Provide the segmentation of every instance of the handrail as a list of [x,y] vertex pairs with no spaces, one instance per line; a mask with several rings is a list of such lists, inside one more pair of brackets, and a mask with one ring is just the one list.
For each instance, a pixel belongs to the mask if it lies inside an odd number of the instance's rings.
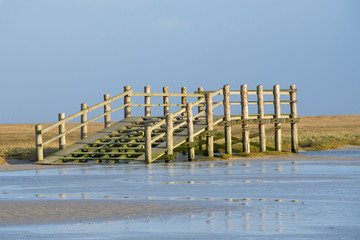
[[[150,127],[152,131],[158,128],[166,123],[166,119],[165,119]],[[193,107],[197,107],[198,106],[205,101],[205,97],[201,97],[196,101],[193,103],[192,102]],[[175,130],[187,124],[186,120],[182,120],[184,121],[180,123],[173,127],[173,130]],[[163,133],[151,139],[151,141],[152,143],[165,136],[166,134],[167,133]],[[187,109],[183,108],[173,114],[173,116],[174,118],[182,113],[186,111],[186,110]],[[222,87],[221,89],[218,90],[210,93],[214,94],[213,95],[213,96],[221,94],[223,91]],[[206,113],[205,112],[204,110],[193,116],[193,119],[195,119],[200,116]],[[222,101],[215,103],[212,108],[216,108],[218,106],[223,105],[223,101]]]
[[142,96],[159,97],[202,97],[205,95],[203,94],[199,94],[181,93],[132,93],[131,96]]
[[123,108],[131,105],[131,103],[128,103],[113,109],[108,112],[101,114],[89,120],[68,130],[61,134],[59,134],[56,136],[50,139],[43,143],[43,145],[45,145],[52,142],[53,141],[60,138],[60,137],[65,136],[65,135],[70,133],[84,126],[89,123],[107,115],[111,114],[111,113],[121,109]]
[[110,103],[120,98],[130,94],[134,90],[130,89],[132,90],[126,91],[111,98],[107,100],[89,107],[86,109],[78,112],[55,123],[54,123],[47,127],[43,129],[42,128],[42,133],[45,133],[54,128],[59,126],[60,125],[73,119],[82,115],[98,108],[105,105]]

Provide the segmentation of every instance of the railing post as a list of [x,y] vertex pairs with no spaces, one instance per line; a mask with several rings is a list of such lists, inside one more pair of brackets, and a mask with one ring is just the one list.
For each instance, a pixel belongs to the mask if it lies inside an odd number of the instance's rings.
[[192,107],[193,107],[192,103],[187,103],[186,108],[187,106],[187,118],[188,142],[190,146],[188,148],[188,160],[190,161],[195,159],[195,155],[194,140],[194,133],[193,118],[193,114]]
[[36,143],[37,161],[43,160],[43,143],[42,130],[42,126],[43,125],[39,124],[35,126]]
[[167,114],[166,117],[166,145],[168,158],[167,161],[172,161],[173,157],[173,121],[173,114]]
[[266,150],[266,137],[265,126],[263,122],[262,122],[264,119],[264,104],[263,89],[263,85],[258,85],[257,88],[257,100],[258,110],[259,128],[259,138],[260,152],[265,152]]
[[[151,98],[150,96],[146,96],[144,97],[145,109],[145,116],[151,116],[151,106],[147,106],[145,105],[150,105],[151,103]],[[149,85],[147,86],[145,86],[144,89],[144,93],[150,93],[151,91],[151,89]]]
[[[182,96],[184,97],[181,97],[181,104],[186,105],[187,101],[187,97],[186,96]],[[181,89],[181,93],[184,94],[188,93],[187,92],[187,91],[186,87],[182,87]],[[186,112],[184,112],[180,115],[185,116],[186,116]],[[181,107],[186,109],[186,106]]]
[[214,150],[213,131],[213,104],[212,93],[207,93],[206,96],[206,120],[207,126],[206,131],[207,129],[206,143],[207,156],[212,157],[214,156]]
[[[204,106],[201,104],[199,104],[198,109],[198,113],[199,113],[203,111],[204,111]],[[200,143],[199,146],[199,150],[202,151],[203,151],[203,145]],[[200,136],[199,138],[200,142],[202,141],[205,139],[204,137]],[[203,91],[203,87],[199,87],[198,90],[199,92]],[[201,97],[198,97],[199,100]]]
[[229,84],[228,84],[223,87],[224,104],[224,117],[225,125],[224,129],[225,135],[225,147],[226,153],[232,155],[232,132],[231,121],[230,102],[230,88]]
[[[203,110],[204,112],[204,106],[201,104],[199,104],[198,107],[198,113],[202,112]],[[198,92],[202,92],[203,91],[203,87],[199,87],[198,90]],[[202,97],[198,97],[198,101],[200,98]]]
[[[59,150],[64,149],[66,145],[66,136],[64,135],[59,138]],[[59,134],[61,134],[65,133],[66,129],[65,126],[65,122],[64,122],[59,125]],[[58,118],[59,121],[63,120],[64,118],[65,120],[65,113],[59,113]]]
[[[290,104],[291,112],[291,118],[297,118],[297,101],[296,94],[297,88],[296,90],[296,85],[291,85],[290,88],[291,89],[290,96],[291,106]],[[297,123],[293,122],[291,124],[291,146],[293,154],[298,152],[298,134]]]
[[[110,113],[104,116],[104,127],[106,128],[111,126],[111,117]],[[104,105],[104,112],[105,114],[109,112],[110,112],[110,103]],[[105,94],[104,97],[104,101],[106,101],[110,99],[110,94]]]
[[[168,115],[170,111],[170,107],[168,106],[164,106],[164,116]],[[164,96],[163,99],[163,104],[169,104],[169,96]],[[167,86],[163,87],[163,93],[169,93],[169,88],[170,87]]]
[[248,118],[248,97],[247,84],[243,84],[245,85],[241,85],[241,100],[242,116],[242,120],[244,120],[242,126],[242,132],[243,148],[243,152],[248,153],[250,153],[250,145],[249,128],[249,124],[245,122]]
[[151,141],[152,127],[150,125],[146,125],[148,126],[145,126],[145,161],[148,165],[149,164],[152,162],[152,145]]
[[[87,137],[87,124],[85,124],[85,125],[81,127],[81,139],[83,139]],[[87,112],[85,112],[85,113],[81,115],[81,122],[82,124],[86,122],[87,120]],[[81,106],[81,111],[83,111],[87,109],[87,103],[82,103]]]
[[[124,108],[124,118],[131,117],[131,106],[128,106]],[[131,98],[130,95],[126,95],[125,97],[124,95],[124,104],[127,104],[131,102]],[[124,92],[128,91],[129,89],[130,91],[130,86],[128,85],[124,87]]]
[[[280,92],[280,86],[278,83],[276,86],[275,84],[273,88],[274,100],[274,116],[276,120],[279,120],[281,117],[281,111]],[[275,150],[277,151],[281,151],[281,123],[276,122],[275,125]]]

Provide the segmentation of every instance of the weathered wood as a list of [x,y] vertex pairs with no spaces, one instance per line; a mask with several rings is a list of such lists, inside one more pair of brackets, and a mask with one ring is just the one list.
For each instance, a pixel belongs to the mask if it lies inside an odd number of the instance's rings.
[[[87,112],[83,112],[85,113],[81,115],[81,124],[83,124],[83,126],[81,126],[81,139],[83,139],[87,137],[88,130],[87,119]],[[86,110],[87,108],[87,103],[82,103],[81,106],[81,111]]]
[[[263,85],[258,85],[257,88],[257,93],[258,111],[258,119],[263,119],[264,117],[264,104],[263,89]],[[266,150],[266,137],[265,124],[262,122],[260,122],[258,126],[259,126],[259,138],[260,152],[265,152]]]
[[[106,101],[103,101],[99,103],[87,108],[88,109],[79,112],[67,117],[66,118],[62,120],[52,124],[43,129],[42,132],[45,133],[57,127],[61,124],[65,122],[67,122],[73,119],[82,115],[83,114],[94,110],[118,99],[132,93],[132,91],[133,90],[129,89],[130,90],[117,95]],[[103,114],[102,116],[97,118],[92,118],[95,120],[100,118],[104,116]],[[117,108],[117,110],[123,108],[123,106],[121,106]],[[131,102],[127,105],[126,105],[127,107],[130,103],[131,105]]]
[[152,130],[151,126],[146,126],[145,129],[145,161],[148,165],[149,164],[152,162],[152,143],[151,138]]
[[42,130],[42,126],[41,124],[37,124],[35,127],[36,144],[37,160],[39,161],[43,160],[43,141]]
[[[204,106],[203,104],[199,104],[198,107],[198,113],[197,115],[201,114],[204,110]],[[198,144],[200,145],[198,146],[200,151],[201,151],[205,150],[203,149],[203,145],[202,144]],[[204,91],[203,90],[203,87],[199,87],[198,90],[200,92]],[[205,137],[200,136],[200,138],[199,136],[200,140],[205,140]],[[200,98],[202,97],[198,97],[198,100],[202,99]]]
[[[125,106],[124,113],[124,118],[132,117],[131,116],[131,106],[127,106],[126,108]],[[131,103],[131,98],[129,94],[124,96],[124,104],[128,104]],[[128,85],[124,87],[124,92],[126,92],[130,90],[130,86]]]
[[[206,101],[206,122],[207,126],[206,130],[209,131],[213,131],[213,97],[212,93],[208,93],[205,95]],[[206,148],[207,154],[209,157],[213,157],[214,155],[214,145],[213,136],[207,136],[206,139]]]
[[[188,143],[194,143],[194,133],[193,118],[192,103],[187,103],[187,120],[188,138]],[[189,148],[188,146],[188,160],[190,161],[195,159],[195,150],[194,146],[190,146]]]
[[[184,96],[182,97],[181,98],[181,105],[182,103],[185,107],[182,108],[186,109],[187,98],[188,97]],[[182,87],[181,89],[181,93],[183,94],[187,94],[187,90],[186,87]],[[186,116],[186,112],[185,110],[182,114],[182,116]]]
[[[151,103],[151,97],[149,96],[145,96],[144,98],[144,102],[146,106],[145,107],[145,116],[151,116],[151,106],[149,106]],[[149,93],[151,92],[151,88],[149,85],[144,87],[144,91],[145,93]]]
[[[248,113],[249,115],[248,108],[248,95],[247,84],[243,84],[245,85],[241,85],[241,99],[242,119],[244,120],[248,119]],[[249,126],[248,124],[242,124],[242,130],[243,148],[243,152],[248,153],[250,153],[250,149]]]
[[[169,97],[170,96],[163,96],[164,112],[164,116],[168,115],[170,111],[170,107],[167,105],[170,104]],[[169,88],[170,87],[166,86],[164,87],[163,88],[163,92],[164,94],[169,93]]]
[[[291,124],[291,146],[293,154],[298,152],[298,134],[297,123],[293,122]],[[293,118],[297,118],[297,104],[296,89],[296,85],[291,85],[290,88],[291,89],[290,96],[291,106],[290,104],[291,112],[291,117]]]
[[[224,120],[225,122],[229,122],[231,121],[230,102],[230,87],[228,84],[223,87],[224,105]],[[232,155],[232,141],[231,143],[232,137],[232,130],[231,126],[227,125],[226,124],[224,128],[225,136],[225,149],[226,153]]]
[[[101,118],[105,116],[104,112],[103,114],[100,114],[100,115],[89,120],[84,123],[82,123],[68,130],[63,133],[56,136],[44,142],[43,141],[43,145],[46,145],[60,138],[61,137],[74,131],[89,123]],[[114,109],[113,109],[108,113],[111,113],[126,107],[127,106],[131,105],[129,104],[125,105],[123,105]],[[64,120],[59,121],[63,124],[64,122],[65,124]]]
[[152,129],[151,131],[151,126],[146,126],[145,129],[145,162],[148,164],[152,162],[152,150],[151,135]]
[[172,159],[173,153],[174,155],[173,148],[173,131],[174,133],[173,126],[173,114],[169,114],[167,115],[166,116],[166,144],[167,154],[169,157],[168,161],[171,161]]
[[[281,118],[281,112],[280,93],[280,87],[279,85],[275,85],[273,88],[274,102],[274,114],[275,118]],[[281,123],[275,123],[275,150],[277,151],[281,151],[282,147],[281,144]]]
[[[109,113],[111,109],[110,108],[110,103],[104,105],[104,114],[107,114],[105,115],[104,116],[104,127],[106,128],[110,126],[111,124],[111,114]],[[104,101],[106,101],[110,99],[110,94],[105,94],[104,97]]]
[[[59,138],[59,150],[64,149],[66,146],[66,137],[67,136],[63,135]],[[59,125],[59,135],[65,133],[66,129],[65,127],[65,123],[61,123],[63,124]],[[59,121],[63,120],[64,118],[65,120],[65,113],[59,113],[58,118]]]
[[195,94],[187,93],[131,93],[131,96],[136,97],[140,96],[141,97],[147,96],[156,97],[162,97],[166,96],[171,97],[204,97],[204,94],[194,93]]

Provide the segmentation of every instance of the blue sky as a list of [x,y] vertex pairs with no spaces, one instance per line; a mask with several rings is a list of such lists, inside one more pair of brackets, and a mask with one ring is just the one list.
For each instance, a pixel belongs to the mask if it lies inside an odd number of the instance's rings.
[[151,85],[153,91],[161,91],[162,87],[168,85],[171,92],[179,92],[182,85],[187,87],[190,92],[202,86],[207,90],[215,90],[228,83],[232,89],[239,89],[241,84],[247,83],[249,89],[256,89],[256,85],[263,84],[265,89],[271,89],[273,85],[280,84],[281,88],[287,88],[292,84],[298,85],[299,115],[359,114],[360,66],[360,1],[356,0],[247,0],[169,0],[165,1],[139,0],[0,0],[0,123],[28,123],[53,122],[57,120],[57,113],[64,112],[69,115],[78,111],[82,102],[86,102],[90,105],[100,102],[104,93],[115,95],[123,91],[123,86],[130,84],[137,92],[143,91],[143,86]]

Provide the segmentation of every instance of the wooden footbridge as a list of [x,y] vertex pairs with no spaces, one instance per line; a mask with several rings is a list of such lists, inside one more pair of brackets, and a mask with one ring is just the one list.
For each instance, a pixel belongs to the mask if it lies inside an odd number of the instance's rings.
[[[81,111],[68,117],[63,113],[59,113],[59,121],[43,128],[41,124],[36,125],[36,136],[37,164],[84,164],[107,163],[128,163],[137,162],[150,163],[160,159],[167,161],[173,160],[177,155],[173,150],[180,146],[185,146],[188,150],[188,160],[195,160],[195,147],[207,146],[204,152],[206,156],[214,156],[214,139],[224,138],[226,154],[232,154],[232,147],[234,143],[242,142],[243,152],[250,153],[250,125],[258,124],[260,152],[266,151],[266,135],[270,130],[275,136],[275,151],[281,151],[281,124],[286,123],[291,123],[291,140],[292,152],[298,152],[298,145],[297,124],[300,120],[297,116],[296,86],[292,85],[289,89],[280,89],[279,85],[275,85],[272,90],[264,90],[262,85],[257,86],[257,90],[248,90],[246,83],[238,90],[230,90],[230,86],[226,85],[217,91],[204,91],[202,87],[193,93],[187,93],[184,86],[180,93],[169,93],[168,87],[164,87],[162,93],[150,93],[150,86],[146,86],[143,93],[136,93],[128,86],[124,86],[124,92],[111,98],[109,94],[103,95],[105,100],[88,108],[86,103],[81,104]],[[104,129],[88,137],[87,130],[88,124],[104,117]],[[59,141],[59,151],[44,158],[43,147],[54,141]],[[66,135],[80,128],[81,140],[69,146],[66,146]],[[111,120],[112,113],[124,109],[123,119],[116,122]],[[80,117],[80,124],[70,129],[66,130],[66,123]],[[232,125],[241,125],[241,137],[233,137]],[[100,108],[105,109],[102,113],[88,120],[88,113]],[[274,114],[265,114],[264,107],[267,103],[273,105]],[[163,116],[151,116],[152,108],[162,108]],[[54,128],[59,128],[58,134],[54,137],[47,139],[46,134]],[[217,125],[224,126],[224,134],[216,134],[213,128]],[[144,116],[133,116],[132,113],[139,108],[144,108]],[[290,113],[281,114],[281,105],[290,105]],[[257,105],[257,114],[249,114],[249,105]],[[123,99],[123,104],[112,109],[111,104],[116,104]],[[239,113],[241,108],[241,114],[235,115],[230,113],[235,107]],[[153,98],[162,99],[162,103],[151,103]],[[271,101],[264,101],[264,95],[271,95]],[[274,124],[273,128],[265,130],[265,124]],[[144,103],[135,103],[139,97],[144,99]],[[287,100],[281,100],[281,95],[289,96]],[[174,98],[180,99],[180,103],[172,103]],[[256,96],[256,100],[250,101],[251,94]],[[241,101],[230,101],[234,97]]]

